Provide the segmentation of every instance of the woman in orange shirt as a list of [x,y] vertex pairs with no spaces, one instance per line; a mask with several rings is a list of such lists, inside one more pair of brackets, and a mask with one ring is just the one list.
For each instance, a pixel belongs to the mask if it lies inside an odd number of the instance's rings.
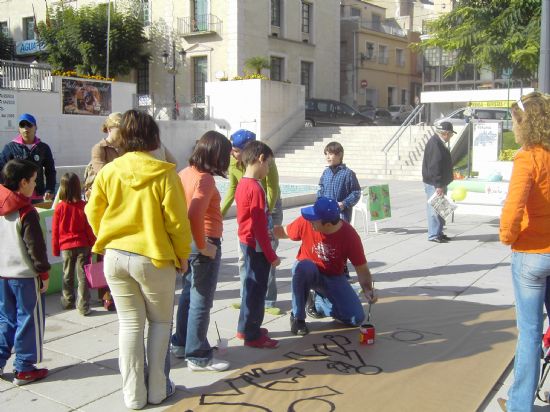
[[511,106],[513,126],[516,142],[523,145],[514,158],[514,165],[507,198],[502,211],[500,226],[500,242],[512,246],[512,274],[516,305],[517,326],[519,333],[514,364],[514,382],[508,393],[509,398],[507,402],[502,399],[498,400],[503,410],[524,412],[532,411],[540,368],[540,349],[543,324],[543,302],[545,298],[546,282],[550,275],[550,96],[534,92],[523,97]]
[[222,371],[229,368],[229,362],[222,360],[214,359],[211,347],[207,338],[210,314],[216,288],[221,258],[221,240],[223,225],[223,219],[220,208],[221,198],[215,184],[214,175],[226,177],[232,147],[230,140],[216,131],[209,131],[200,138],[189,160],[189,166],[178,173],[184,187],[188,208],[188,216],[193,237],[192,252],[189,259],[189,271],[184,275],[182,291],[179,302],[176,320],[176,330],[172,338],[172,353],[179,358],[186,358],[189,371]]

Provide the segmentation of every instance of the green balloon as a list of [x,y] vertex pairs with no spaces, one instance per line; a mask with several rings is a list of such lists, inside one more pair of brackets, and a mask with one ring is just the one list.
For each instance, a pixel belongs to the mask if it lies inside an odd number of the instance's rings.
[[455,202],[461,201],[465,199],[467,194],[467,189],[463,186],[458,186],[452,190],[451,196],[452,200],[457,201]]

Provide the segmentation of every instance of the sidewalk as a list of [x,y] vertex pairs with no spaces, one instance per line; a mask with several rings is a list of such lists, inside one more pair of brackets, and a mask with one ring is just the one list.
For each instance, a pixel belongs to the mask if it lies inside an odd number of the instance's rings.
[[[368,237],[360,226],[358,230],[363,239],[370,267],[381,295],[417,294],[440,298],[504,306],[514,304],[510,268],[510,249],[498,242],[498,219],[493,217],[456,215],[453,223],[448,224],[446,232],[453,240],[447,244],[428,243],[426,235],[425,198],[422,183],[389,181],[392,206],[392,219],[378,224],[379,232],[370,231]],[[4,380],[0,380],[0,409],[7,411],[39,410],[43,412],[52,411],[125,411],[121,391],[121,380],[118,370],[118,326],[116,313],[107,312],[98,304],[90,317],[83,318],[75,311],[61,311],[58,295],[48,296],[46,308],[45,361],[40,365],[50,368],[50,375],[42,381],[20,387],[12,385],[11,361],[5,369]],[[177,385],[177,394],[158,407],[149,406],[145,410],[162,410],[184,398],[195,388],[210,384],[265,356],[262,350],[232,351],[231,347],[243,345],[235,337],[238,312],[230,306],[239,300],[239,285],[237,263],[236,220],[225,220],[222,264],[209,332],[210,343],[217,341],[216,322],[222,337],[229,338],[229,349],[225,358],[231,362],[233,368],[225,373],[194,373],[187,370],[185,361],[172,358],[171,377]],[[288,330],[290,305],[290,269],[297,251],[298,243],[283,240],[277,252],[283,261],[278,271],[278,305],[285,313],[280,316],[266,315],[264,323],[283,344],[291,336]],[[483,411],[500,411],[495,397],[505,397],[511,379],[503,377],[488,396]],[[288,223],[299,215],[299,207],[284,211],[284,223]],[[310,179],[292,179],[296,183],[318,183]],[[360,184],[386,183],[366,181]]]

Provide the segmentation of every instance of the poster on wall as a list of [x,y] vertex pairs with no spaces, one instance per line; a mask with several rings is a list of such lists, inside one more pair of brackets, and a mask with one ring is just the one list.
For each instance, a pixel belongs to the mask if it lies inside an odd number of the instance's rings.
[[17,116],[17,102],[15,93],[6,90],[0,92],[0,131],[18,131]]
[[108,116],[111,112],[111,83],[95,81],[64,78],[62,80],[62,94],[63,98],[62,107],[62,114],[68,114],[87,115]]
[[502,135],[502,122],[473,122],[473,129],[472,160],[472,169],[475,171],[479,171],[483,163],[498,160],[499,146],[499,142]]
[[386,184],[384,185],[369,186],[369,205],[370,221],[377,221],[391,217],[391,210],[389,190],[389,185]]

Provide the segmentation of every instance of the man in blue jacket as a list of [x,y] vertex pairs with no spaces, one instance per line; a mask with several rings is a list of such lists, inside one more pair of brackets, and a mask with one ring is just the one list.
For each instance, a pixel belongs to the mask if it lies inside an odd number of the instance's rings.
[[28,160],[36,164],[39,168],[37,175],[35,192],[32,197],[32,201],[36,203],[45,200],[52,200],[55,194],[56,178],[55,164],[52,153],[49,146],[43,142],[36,136],[37,124],[35,117],[31,114],[25,113],[20,116],[18,121],[19,125],[19,134],[12,141],[5,145],[0,156],[0,171],[8,161],[14,159]]

